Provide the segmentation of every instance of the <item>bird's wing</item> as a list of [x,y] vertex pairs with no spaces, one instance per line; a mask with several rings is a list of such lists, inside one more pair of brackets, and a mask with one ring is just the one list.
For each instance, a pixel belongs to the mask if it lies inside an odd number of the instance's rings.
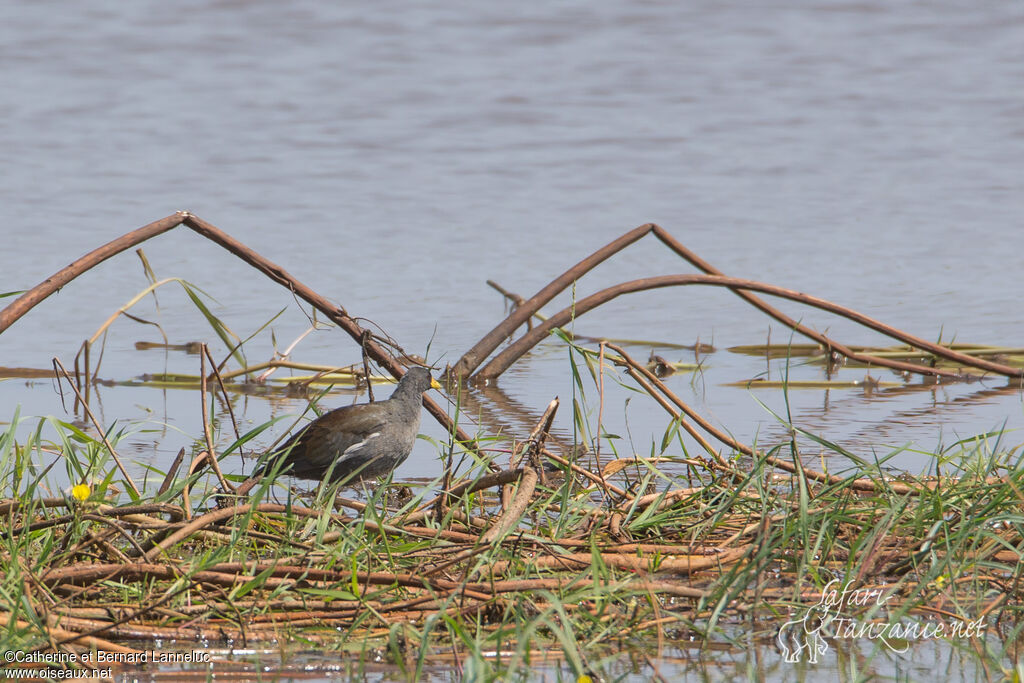
[[[360,404],[341,408],[326,413],[295,434],[276,450],[283,454],[287,453],[287,462],[296,462],[296,455],[308,460],[310,464],[332,460],[367,441],[372,435],[379,434],[386,424],[386,415],[379,410],[364,410],[381,404]],[[339,429],[339,424],[343,420],[343,429]]]

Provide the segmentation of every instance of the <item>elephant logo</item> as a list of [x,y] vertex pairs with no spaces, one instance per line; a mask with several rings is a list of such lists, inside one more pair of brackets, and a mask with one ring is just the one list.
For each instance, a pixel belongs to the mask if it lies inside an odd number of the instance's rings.
[[813,664],[817,663],[819,655],[824,655],[828,650],[828,644],[821,632],[837,617],[829,610],[832,606],[825,603],[824,594],[821,601],[810,608],[801,618],[787,621],[780,627],[777,638],[786,662],[791,663],[799,662],[806,652],[808,662]]

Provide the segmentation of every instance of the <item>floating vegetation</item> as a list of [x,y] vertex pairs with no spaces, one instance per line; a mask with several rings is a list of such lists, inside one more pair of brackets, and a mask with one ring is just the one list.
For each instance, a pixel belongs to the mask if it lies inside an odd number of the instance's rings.
[[[727,350],[734,353],[752,356],[780,358],[825,355],[826,348],[819,344],[808,344],[794,343],[792,344],[764,344],[731,346]],[[923,354],[920,350],[907,345],[880,347],[851,345],[846,348],[861,354],[877,355],[883,357],[910,359],[933,354]],[[1024,348],[1007,348],[961,343],[941,344],[941,347],[967,355],[979,357],[1020,354],[1024,354]]]
[[[707,653],[741,647],[768,647],[782,656],[858,651],[842,622],[920,634],[924,628],[965,637],[988,672],[1019,677],[1024,542],[1024,467],[1007,431],[977,435],[935,453],[928,478],[894,472],[887,465],[903,448],[865,458],[789,422],[790,442],[768,448],[742,443],[691,408],[661,380],[671,372],[697,369],[713,347],[694,343],[692,364],[659,357],[652,348],[683,350],[681,344],[627,342],[568,334],[566,324],[619,295],[661,287],[723,286],[812,343],[731,348],[733,352],[835,363],[843,361],[951,383],[997,374],[1019,384],[1021,350],[928,342],[851,310],[790,289],[724,276],[656,225],[643,225],[595,252],[528,299],[502,292],[516,303],[510,315],[447,369],[449,408],[426,396],[423,403],[449,436],[436,446],[444,468],[436,480],[417,487],[382,485],[353,500],[323,482],[307,500],[267,478],[245,496],[233,494],[243,475],[223,472],[220,465],[271,426],[269,421],[242,434],[232,413],[230,427],[210,424],[209,396],[256,386],[365,386],[372,393],[376,368],[400,377],[402,347],[207,222],[183,211],[139,229],[81,258],[0,310],[0,333],[58,288],[107,258],[180,225],[210,239],[284,287],[355,340],[364,362],[345,368],[305,365],[289,358],[300,338],[265,364],[248,364],[243,340],[213,315],[198,287],[177,279],[158,280],[144,260],[151,285],[115,313],[83,346],[70,370],[57,358],[48,370],[7,368],[0,376],[55,379],[87,423],[14,416],[0,436],[0,510],[8,521],[0,537],[0,621],[4,648],[25,653],[118,653],[129,663],[153,643],[305,646],[351,654],[357,667],[381,660],[412,681],[436,663],[458,662],[467,677],[481,680],[528,674],[539,662],[552,662],[578,680],[606,677],[623,650],[657,655],[698,645]],[[89,406],[98,378],[103,342],[114,320],[122,316],[157,328],[164,339],[139,348],[199,354],[200,374],[152,374],[129,381],[137,385],[198,389],[205,426],[193,449],[140,485],[124,467],[117,449],[128,433],[101,425]],[[464,381],[486,386],[551,333],[568,347],[574,386],[573,418],[582,441],[565,450],[548,446],[557,398],[537,421],[492,434],[457,408],[470,398]],[[648,234],[704,273],[664,276],[623,283],[583,298],[550,317],[538,310],[599,263]],[[603,403],[606,378],[647,395],[668,413],[664,437],[646,454],[618,451],[615,438],[588,421],[587,401]],[[180,285],[227,350],[218,363],[205,343],[173,345],[160,326],[129,313],[133,305],[169,282]],[[908,346],[888,348],[847,346],[784,316],[754,292],[796,301],[848,318]],[[750,389],[903,387],[869,378],[862,382],[749,382]],[[836,471],[810,465],[825,454],[849,467]],[[626,345],[651,347],[648,364],[633,360]],[[821,453],[800,453],[797,435],[820,446]],[[587,451],[605,445],[605,461]],[[283,368],[303,375],[277,378]],[[523,335],[501,348],[524,325]]]
[[[881,470],[858,470],[819,484],[798,474],[780,478],[764,458],[747,465],[744,473],[690,464],[690,475],[701,484],[681,487],[650,458],[615,461],[596,474],[547,450],[540,439],[517,443],[524,465],[491,473],[484,464],[438,497],[439,479],[401,503],[382,486],[366,501],[339,498],[326,486],[312,500],[271,502],[271,486],[265,483],[247,500],[224,504],[211,485],[197,498],[188,498],[200,475],[167,478],[159,488],[128,500],[114,490],[104,443],[56,422],[57,442],[14,443],[17,419],[0,439],[0,468],[7,483],[0,506],[9,521],[3,539],[2,595],[20,597],[4,601],[5,647],[26,650],[140,652],[149,641],[228,642],[247,648],[261,642],[318,644],[328,649],[360,644],[364,657],[383,658],[412,678],[456,643],[459,657],[490,673],[526,671],[542,657],[557,657],[578,675],[602,673],[600,645],[644,649],[656,642],[732,643],[731,623],[752,623],[751,642],[772,645],[781,618],[819,602],[829,581],[842,576],[848,590],[877,591],[885,611],[848,604],[841,617],[893,624],[985,621],[986,631],[1011,648],[1023,595],[1019,584],[1024,526],[1020,510],[1023,471],[1013,453],[991,453],[984,438],[945,454],[943,480],[889,483]],[[84,495],[52,489],[41,466],[54,452],[72,477],[90,482]],[[853,486],[867,477],[874,491]]]
[[[958,343],[940,345],[944,348],[960,355],[953,358],[904,345],[888,347],[853,346],[847,347],[863,358],[842,358],[842,364],[847,367],[871,367],[881,365],[874,359],[882,359],[912,362],[921,365],[954,369],[964,372],[970,367],[962,362],[963,357],[989,359],[1007,367],[1024,368],[1024,349],[1017,347],[1000,347]],[[826,348],[818,344],[765,344],[759,345],[730,346],[727,350],[734,353],[771,359],[806,358],[809,363],[824,365],[836,363],[836,358],[826,352]]]
[[902,387],[906,384],[902,382],[883,381],[872,378],[861,380],[780,380],[753,379],[743,382],[737,382],[727,383],[723,386],[730,386],[754,389],[837,389]]
[[202,350],[202,342],[194,341],[182,344],[164,343],[141,341],[135,343],[135,350],[148,350],[183,351],[189,354],[198,355]]

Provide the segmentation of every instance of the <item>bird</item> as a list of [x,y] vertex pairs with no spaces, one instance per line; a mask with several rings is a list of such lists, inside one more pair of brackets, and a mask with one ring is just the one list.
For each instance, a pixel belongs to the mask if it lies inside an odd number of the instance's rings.
[[237,488],[236,495],[246,495],[257,482],[275,469],[302,479],[340,481],[352,484],[386,475],[403,463],[411,452],[419,430],[423,394],[430,388],[440,388],[440,384],[432,378],[428,369],[414,366],[404,374],[388,400],[346,406],[327,412],[294,434],[281,446],[270,453],[261,468]]

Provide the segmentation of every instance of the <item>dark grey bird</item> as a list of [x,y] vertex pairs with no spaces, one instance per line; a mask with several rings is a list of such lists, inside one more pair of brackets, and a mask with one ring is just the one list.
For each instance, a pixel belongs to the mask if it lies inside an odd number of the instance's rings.
[[238,487],[237,495],[246,495],[257,482],[280,463],[279,472],[305,479],[320,480],[329,476],[331,481],[345,481],[350,484],[386,475],[403,463],[411,452],[419,430],[423,394],[429,389],[440,387],[426,368],[415,367],[408,370],[388,400],[347,406],[327,412],[292,436],[269,456],[260,470]]

